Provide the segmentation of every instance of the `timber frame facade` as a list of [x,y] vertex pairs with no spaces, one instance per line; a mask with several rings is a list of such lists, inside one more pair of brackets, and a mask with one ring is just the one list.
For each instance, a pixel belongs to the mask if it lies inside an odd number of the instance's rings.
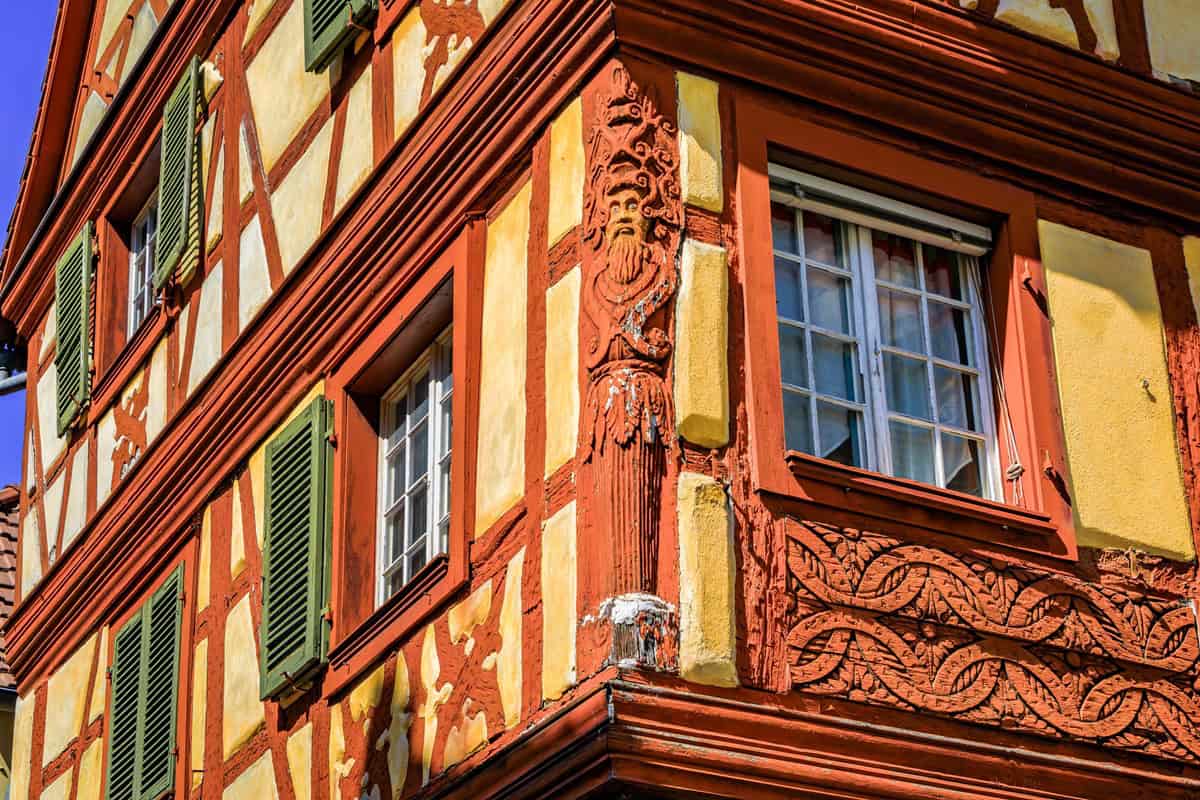
[[[0,308],[28,349],[29,392],[15,607],[4,633],[18,687],[12,800],[657,797],[970,798],[1200,797],[1200,645],[1195,542],[1200,526],[1200,22],[1172,0],[386,0],[347,4],[346,31],[315,31],[323,0],[62,0],[29,163],[0,264]],[[872,406],[849,387],[823,407],[814,370],[801,387],[788,371],[780,220],[810,216],[971,258],[971,296],[953,307],[985,318],[987,346],[955,368],[974,377],[988,424],[963,424],[986,450],[974,491],[945,480],[911,479],[894,438],[877,461],[799,446],[788,391],[821,409]],[[881,279],[865,289],[857,264],[816,266],[852,285],[871,315],[877,291],[906,291]],[[396,441],[430,459],[394,480]],[[149,212],[171,261],[150,262]],[[786,323],[817,342],[809,299],[803,320]]]

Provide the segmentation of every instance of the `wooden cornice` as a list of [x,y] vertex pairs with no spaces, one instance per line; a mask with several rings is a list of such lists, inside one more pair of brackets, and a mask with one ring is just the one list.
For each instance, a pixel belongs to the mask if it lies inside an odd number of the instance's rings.
[[871,121],[881,132],[918,150],[925,141],[958,152],[964,163],[1030,187],[1130,219],[1152,218],[1181,232],[1200,229],[1200,98],[1162,82],[973,17],[949,4],[915,0],[786,0],[615,0],[618,40],[625,46],[763,89],[816,103],[822,116],[836,126],[838,117]]
[[446,96],[427,110],[375,172],[358,198],[336,219],[269,302],[267,309],[239,338],[208,379],[170,421],[123,484],[96,513],[77,540],[15,611],[5,635],[20,685],[25,690],[69,654],[76,641],[134,596],[192,533],[189,523],[213,494],[317,379],[331,369],[330,357],[350,329],[384,312],[458,231],[473,208],[530,149],[537,133],[613,50],[611,7],[606,0],[564,3],[559,0],[516,1],[469,56]]

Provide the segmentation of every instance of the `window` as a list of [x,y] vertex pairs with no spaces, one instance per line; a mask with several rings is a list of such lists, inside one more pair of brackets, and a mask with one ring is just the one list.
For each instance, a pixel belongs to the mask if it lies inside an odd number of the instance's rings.
[[183,604],[183,570],[180,566],[120,629],[115,636],[111,684],[112,709],[109,730],[109,760],[106,797],[110,800],[155,800],[174,791],[177,755],[176,732],[179,680],[181,627]]
[[155,304],[154,277],[157,230],[157,197],[152,197],[133,223],[130,234],[127,327],[127,338],[132,338],[149,315]]
[[381,400],[380,523],[378,603],[385,601],[408,582],[429,562],[448,550],[450,511],[451,409],[453,382],[451,358],[451,333],[447,330],[426,350]]
[[978,261],[991,237],[988,229],[776,165],[770,166],[772,230],[786,447],[815,456],[992,499],[1000,497],[989,360]]

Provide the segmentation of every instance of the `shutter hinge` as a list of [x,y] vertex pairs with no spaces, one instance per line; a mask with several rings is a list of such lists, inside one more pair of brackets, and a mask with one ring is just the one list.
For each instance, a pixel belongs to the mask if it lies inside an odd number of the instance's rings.
[[1071,500],[1070,493],[1063,475],[1057,469],[1053,463],[1050,454],[1048,450],[1043,450],[1043,458],[1042,471],[1045,476],[1052,484],[1066,503],[1071,506]]
[[1030,259],[1022,257],[1021,262],[1020,280],[1022,286],[1035,302],[1042,313],[1048,320],[1050,316],[1047,298],[1045,294],[1041,288],[1035,284],[1035,279],[1029,264]]

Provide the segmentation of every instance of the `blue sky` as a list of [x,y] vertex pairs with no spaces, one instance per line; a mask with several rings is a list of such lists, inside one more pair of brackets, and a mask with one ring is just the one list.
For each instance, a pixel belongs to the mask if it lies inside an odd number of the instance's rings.
[[[57,2],[50,0],[35,0],[35,2],[6,2],[8,18],[0,30],[0,74],[5,77],[0,83],[0,236],[4,235],[15,199],[34,124],[55,19]],[[0,397],[0,486],[19,482],[21,469],[21,433],[24,422],[24,392]]]

